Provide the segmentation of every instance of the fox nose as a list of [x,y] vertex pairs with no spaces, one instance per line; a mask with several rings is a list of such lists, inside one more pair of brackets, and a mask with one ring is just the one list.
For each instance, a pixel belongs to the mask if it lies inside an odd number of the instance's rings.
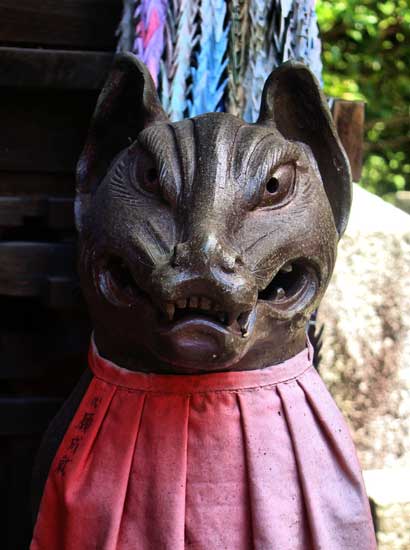
[[210,233],[199,239],[194,239],[190,242],[181,243],[176,245],[173,263],[176,266],[186,267],[201,264],[203,266],[219,268],[228,273],[234,273],[237,265],[241,265],[242,261],[239,253],[226,243],[217,238],[214,234]]
[[228,243],[209,232],[203,231],[201,235],[197,234],[188,240],[175,246],[173,259],[168,263],[161,265],[153,274],[153,292],[160,305],[166,303],[178,303],[178,300],[189,300],[193,297],[204,297],[216,303],[221,309],[236,318],[243,312],[248,312],[253,309],[257,298],[257,287],[254,275],[249,270],[238,252]]

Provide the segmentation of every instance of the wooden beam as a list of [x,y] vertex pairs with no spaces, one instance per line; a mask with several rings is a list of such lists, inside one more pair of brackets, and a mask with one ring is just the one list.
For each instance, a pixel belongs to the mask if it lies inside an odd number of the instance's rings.
[[122,13],[122,2],[117,0],[0,0],[0,44],[80,49],[114,51],[117,40],[115,34]]
[[98,91],[62,90],[51,90],[8,88],[0,87],[0,118],[2,131],[0,133],[0,170],[11,172],[40,172],[72,174],[85,141],[90,119],[95,107],[98,95]]
[[363,158],[363,141],[365,113],[365,103],[361,101],[349,101],[337,99],[333,101],[332,110],[333,117],[339,137],[344,147],[350,163],[353,181],[358,182],[361,177]]
[[25,222],[33,219],[42,221],[47,228],[60,230],[65,229],[74,229],[74,207],[72,198],[68,198],[44,196],[30,196],[26,195],[20,196],[12,196],[0,197],[0,227],[19,227],[24,226]]
[[58,89],[69,90],[99,90],[102,86],[112,62],[113,55],[108,53],[94,52],[47,50],[14,48],[10,47],[0,47],[0,86],[4,88]]
[[54,308],[68,308],[77,307],[81,304],[81,300],[76,273],[76,248],[74,243],[57,243],[9,241],[11,242],[0,242],[0,295],[20,297],[38,297],[46,306]]
[[73,174],[44,173],[18,172],[0,172],[0,195],[17,196],[21,194],[31,195],[38,194],[42,195],[47,194],[60,197],[74,196],[75,183]]

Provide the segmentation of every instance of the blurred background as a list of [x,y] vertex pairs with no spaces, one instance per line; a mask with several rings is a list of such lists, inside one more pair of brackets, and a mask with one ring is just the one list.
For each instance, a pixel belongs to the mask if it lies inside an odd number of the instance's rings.
[[332,97],[350,100],[361,100],[366,101],[365,148],[363,172],[360,184],[366,189],[391,202],[410,210],[409,203],[404,199],[408,195],[401,193],[410,191],[410,3],[406,0],[385,1],[367,0],[317,0],[316,9],[322,43],[323,80],[325,92]]

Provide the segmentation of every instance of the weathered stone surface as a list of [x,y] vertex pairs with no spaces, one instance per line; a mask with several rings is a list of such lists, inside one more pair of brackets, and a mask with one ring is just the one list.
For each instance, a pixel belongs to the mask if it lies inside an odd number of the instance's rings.
[[410,214],[410,191],[399,191],[395,193],[394,202],[395,206],[396,206],[409,214]]
[[319,311],[319,324],[324,323],[325,327],[320,371],[332,394],[347,418],[351,428],[363,469],[372,469],[395,465],[410,466],[410,216],[357,186],[354,191],[353,210],[347,231],[341,242],[335,273]]

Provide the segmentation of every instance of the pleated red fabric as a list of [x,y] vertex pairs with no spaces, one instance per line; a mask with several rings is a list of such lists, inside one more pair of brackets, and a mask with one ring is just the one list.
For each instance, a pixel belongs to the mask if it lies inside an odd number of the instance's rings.
[[310,347],[287,361],[263,370],[202,375],[161,375],[129,372],[102,358],[92,343],[89,360],[94,376],[53,461],[43,495],[30,550],[347,550],[376,550],[376,545],[369,507],[356,454],[345,422],[311,363]]

